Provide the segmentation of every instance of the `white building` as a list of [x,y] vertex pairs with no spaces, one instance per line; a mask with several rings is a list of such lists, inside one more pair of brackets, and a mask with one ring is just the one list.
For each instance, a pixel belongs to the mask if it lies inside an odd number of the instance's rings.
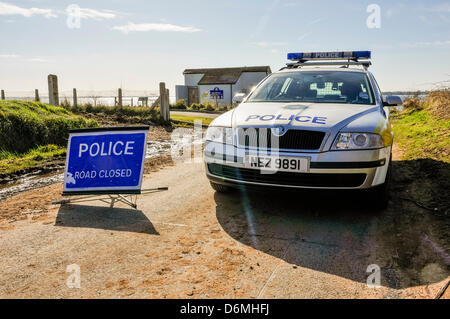
[[215,68],[193,69],[186,69],[183,73],[185,80],[185,85],[176,85],[176,100],[184,99],[188,106],[194,103],[208,102],[213,103],[231,105],[233,96],[237,93],[249,93],[253,87],[259,83],[264,78],[272,72],[269,66],[255,66],[253,67]]

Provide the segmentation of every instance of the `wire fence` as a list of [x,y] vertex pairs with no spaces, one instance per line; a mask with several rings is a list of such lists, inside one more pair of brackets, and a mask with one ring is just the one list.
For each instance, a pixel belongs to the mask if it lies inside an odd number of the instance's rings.
[[[103,105],[112,106],[116,105],[118,98],[118,94],[117,90],[104,90],[100,91],[80,90],[77,89],[77,101],[78,105],[88,104],[97,105]],[[139,100],[140,97],[144,97],[148,98],[148,106],[158,99],[160,93],[155,90],[128,90],[122,89],[122,105],[127,106],[137,106],[142,104]],[[35,94],[34,90],[14,91],[9,91],[5,90],[5,100],[20,100],[35,101]],[[69,91],[60,91],[59,96],[59,100],[60,104],[64,103],[72,105],[73,103],[73,90]],[[49,103],[48,93],[42,94],[39,90],[39,100],[44,103]],[[176,97],[171,95],[169,95],[169,103],[175,103]]]

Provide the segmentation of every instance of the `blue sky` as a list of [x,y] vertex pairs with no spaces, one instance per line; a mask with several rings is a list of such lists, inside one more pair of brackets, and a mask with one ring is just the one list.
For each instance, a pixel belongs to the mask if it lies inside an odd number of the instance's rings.
[[[435,82],[450,80],[450,1],[359,1],[233,0],[198,0],[132,1],[128,0],[92,1],[50,1],[44,0],[0,1],[0,88],[12,91],[23,91],[37,88],[46,91],[46,77],[48,73],[58,74],[62,91],[76,87],[83,90],[111,90],[121,87],[132,90],[156,90],[160,81],[165,81],[173,91],[174,84],[183,84],[182,72],[185,68],[269,65],[274,71],[285,65],[287,52],[345,50],[372,50],[373,64],[371,69],[383,90],[405,90],[430,89]],[[365,21],[368,17],[367,6],[373,3],[381,8],[381,28],[368,28]],[[68,28],[66,8],[72,4],[79,5],[82,15],[80,28]]]

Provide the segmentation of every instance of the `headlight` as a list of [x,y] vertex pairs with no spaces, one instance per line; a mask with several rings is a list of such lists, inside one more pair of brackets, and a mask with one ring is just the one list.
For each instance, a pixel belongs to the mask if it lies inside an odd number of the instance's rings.
[[364,149],[373,149],[380,148],[384,147],[384,143],[380,135],[376,134],[368,133],[339,133],[335,140],[331,149],[334,150]]
[[231,128],[221,127],[209,127],[206,132],[206,140],[209,141],[216,142],[224,144],[228,144],[233,145],[233,135],[232,130]]

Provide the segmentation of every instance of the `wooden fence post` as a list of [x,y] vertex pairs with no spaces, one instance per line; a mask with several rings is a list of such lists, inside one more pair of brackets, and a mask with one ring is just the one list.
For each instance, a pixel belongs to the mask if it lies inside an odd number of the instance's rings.
[[1,100],[5,100],[5,93],[3,89],[1,91]]
[[73,106],[76,107],[77,107],[78,103],[77,105],[77,92],[76,88],[73,88]]
[[166,89],[166,103],[167,107],[166,112],[167,121],[170,121],[170,106],[169,93],[169,89]]
[[118,90],[118,106],[121,107],[122,107],[122,90],[120,87]]
[[58,89],[57,76],[55,75],[50,74],[49,76],[48,74],[48,79],[49,99],[49,104],[52,105],[59,106],[59,94]]
[[170,116],[168,116],[169,112],[169,107],[167,93],[166,87],[164,82],[160,82],[160,114],[162,118],[164,121],[168,121],[170,120]]
[[35,89],[35,99],[33,99],[37,102],[41,101],[40,100],[38,89]]

